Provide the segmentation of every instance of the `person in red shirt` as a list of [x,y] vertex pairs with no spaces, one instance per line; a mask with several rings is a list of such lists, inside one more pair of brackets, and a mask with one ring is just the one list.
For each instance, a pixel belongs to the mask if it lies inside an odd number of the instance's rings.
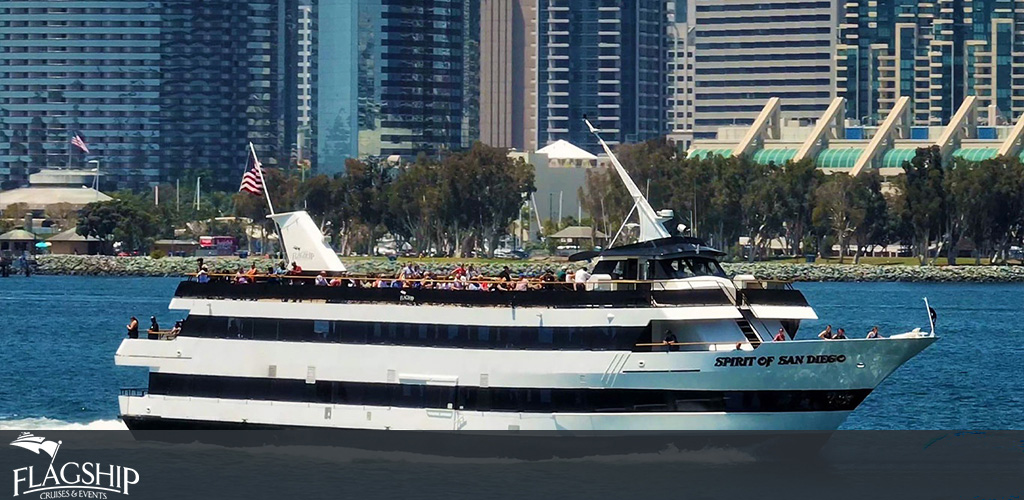
[[777,333],[773,340],[776,341],[784,341],[786,340],[784,328],[780,328]]

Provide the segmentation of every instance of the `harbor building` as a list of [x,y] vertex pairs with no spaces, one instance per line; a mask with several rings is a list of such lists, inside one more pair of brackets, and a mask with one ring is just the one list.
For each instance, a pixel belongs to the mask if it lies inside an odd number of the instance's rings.
[[315,112],[317,171],[328,174],[343,171],[346,158],[385,157],[395,156],[413,159],[419,154],[436,155],[469,145],[478,134],[479,45],[473,36],[479,36],[479,2],[467,0],[429,0],[414,2],[399,0],[318,0],[316,7],[316,79]]
[[810,125],[786,119],[781,113],[785,102],[777,97],[769,98],[750,127],[721,127],[715,139],[697,140],[687,152],[689,157],[703,158],[714,155],[725,156],[747,156],[759,163],[780,165],[790,161],[812,159],[819,168],[827,172],[843,172],[855,175],[874,168],[884,177],[894,177],[903,173],[902,165],[915,157],[918,148],[937,146],[946,163],[954,160],[981,161],[1001,156],[1016,156],[1024,160],[1024,114],[1019,117],[1014,125],[979,126],[982,99],[976,96],[967,96],[958,106],[951,120],[941,125],[929,126],[913,126],[910,96],[901,96],[877,126],[863,126],[844,118],[849,102],[838,96],[814,123]]
[[[688,67],[692,58],[692,99],[676,99],[674,104],[692,104],[692,122],[678,122],[682,126],[692,124],[693,137],[701,139],[714,138],[718,127],[751,125],[767,99],[774,96],[782,98],[781,115],[788,120],[811,123],[826,110],[836,93],[833,63],[837,20],[835,0],[766,1],[734,0],[691,0],[675,3],[676,40],[682,40],[676,54],[674,77],[678,80],[681,66],[684,78],[690,78]],[[680,18],[683,4],[688,11],[685,18]],[[676,85],[675,95],[688,85]]]
[[1024,13],[1024,3],[990,0],[940,0],[933,2],[898,2],[891,0],[849,0],[843,2],[836,53],[836,82],[838,94],[849,101],[845,116],[866,125],[876,125],[891,112],[900,97],[909,97],[909,121],[916,126],[937,126],[948,122],[966,96],[978,96],[978,116],[989,126],[1005,125],[1024,111],[1024,70],[1020,54],[1024,53],[1024,29],[1018,24]]
[[[21,186],[36,169],[102,166],[104,188],[139,188],[200,174],[222,190],[237,185],[237,174],[245,163],[245,145],[252,140],[264,164],[273,165],[288,159],[288,146],[294,142],[294,115],[284,103],[295,99],[285,68],[295,61],[287,49],[288,19],[282,16],[296,0],[208,1],[172,0],[157,2],[99,0],[88,3],[51,0],[0,2],[0,180],[5,188]],[[84,140],[89,152],[69,145],[75,133]]]
[[624,3],[611,0],[548,0],[540,3],[538,14],[538,147],[566,140],[592,153],[598,153],[601,148],[582,120],[585,114],[609,144],[634,143],[661,136],[667,132],[665,71],[666,65],[666,6],[664,0],[640,0]]

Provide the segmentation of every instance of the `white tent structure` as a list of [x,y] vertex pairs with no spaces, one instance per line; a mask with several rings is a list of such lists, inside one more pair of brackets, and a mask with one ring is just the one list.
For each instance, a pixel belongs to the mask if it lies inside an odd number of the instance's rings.
[[559,140],[537,151],[537,153],[547,155],[549,166],[556,167],[573,167],[596,166],[597,157],[583,149],[564,140]]

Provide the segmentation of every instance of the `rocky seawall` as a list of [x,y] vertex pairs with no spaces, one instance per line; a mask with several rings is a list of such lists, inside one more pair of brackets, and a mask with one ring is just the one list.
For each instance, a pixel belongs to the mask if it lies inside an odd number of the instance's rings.
[[[761,279],[840,282],[846,281],[875,282],[1024,282],[1024,266],[956,266],[856,265],[767,263],[724,263],[723,267],[730,275],[751,274]],[[39,256],[37,273],[55,275],[123,276],[179,276],[196,271],[197,258],[169,257],[164,258],[63,255]],[[403,262],[383,259],[351,259],[344,262],[351,272],[360,274],[381,273],[397,273]],[[212,273],[233,273],[240,268],[247,269],[254,261],[262,271],[273,263],[265,259],[207,258],[206,262]],[[557,269],[567,263],[559,260],[541,261],[507,261],[513,273],[532,275],[541,274],[546,268]],[[422,267],[437,272],[446,272],[455,266],[455,260],[442,263],[427,263]],[[474,264],[485,274],[497,275],[505,263]]]

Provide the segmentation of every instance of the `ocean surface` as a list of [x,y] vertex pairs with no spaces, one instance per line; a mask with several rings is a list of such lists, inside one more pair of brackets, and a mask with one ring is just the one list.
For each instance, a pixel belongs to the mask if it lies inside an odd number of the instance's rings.
[[[929,325],[923,297],[937,310],[940,340],[895,372],[845,421],[844,429],[1024,429],[1024,332],[1019,324],[1024,303],[1024,284],[802,283],[798,285],[822,319],[804,322],[796,338],[814,337],[827,323],[846,329],[849,336],[863,336],[875,324],[887,335]],[[143,333],[153,314],[166,329],[185,314],[167,309],[178,279],[53,276],[0,278],[0,429],[115,429],[124,427],[118,419],[117,394],[120,387],[146,387],[148,374],[144,368],[114,366],[113,358],[130,316],[138,316]]]

